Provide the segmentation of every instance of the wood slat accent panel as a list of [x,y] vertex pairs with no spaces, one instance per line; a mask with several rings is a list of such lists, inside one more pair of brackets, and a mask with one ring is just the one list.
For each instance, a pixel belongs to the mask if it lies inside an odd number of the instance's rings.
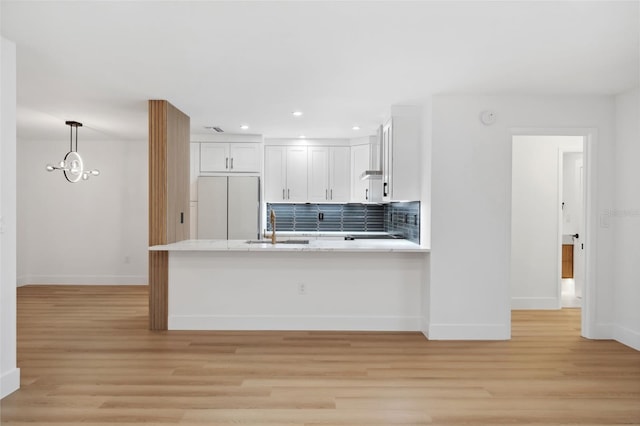
[[225,426],[305,426],[470,425],[477,426],[640,425],[640,352],[612,340],[589,340],[580,337],[580,309],[512,311],[512,341],[429,341],[418,332],[311,332],[171,331],[160,333],[147,330],[147,286],[25,286],[17,289],[17,362],[21,370],[21,388],[0,402],[2,426],[66,425],[117,426],[152,425]]
[[149,252],[149,326],[151,330],[167,330],[168,326],[168,261],[169,255],[167,251],[158,251],[156,252]]
[[167,189],[167,243],[171,243],[189,239],[190,222],[189,207],[189,160],[190,118],[172,105],[168,103],[167,112],[167,134],[168,138],[167,157],[168,184]]
[[167,244],[167,207],[168,203],[167,160],[167,102],[159,100],[149,100],[149,107],[149,219],[149,246]]
[[[189,205],[189,160],[190,118],[165,100],[149,100],[149,245],[161,245],[188,239],[190,226]],[[149,327],[153,330],[166,330],[168,310],[168,252],[149,252]]]

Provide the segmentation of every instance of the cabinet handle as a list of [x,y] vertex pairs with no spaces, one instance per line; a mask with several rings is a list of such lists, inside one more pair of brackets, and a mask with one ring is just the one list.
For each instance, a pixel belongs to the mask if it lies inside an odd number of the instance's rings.
[[287,189],[287,199],[290,199],[290,189]]
[[228,169],[229,167],[229,159],[230,158],[226,157],[225,162],[225,169]]
[[283,200],[287,199],[285,197],[285,190],[283,187],[282,194],[282,198]]
[[233,157],[231,157],[230,168],[231,169],[233,169],[234,165],[233,167],[233,161],[234,161]]
[[386,182],[384,182],[383,187],[383,196],[388,196],[388,190],[387,192],[388,183]]
[[333,189],[331,189],[330,192],[330,199],[333,200]]
[[330,199],[328,197],[328,191],[329,190],[325,189],[325,200],[326,200]]
[[368,200],[369,199],[368,195],[369,191],[368,187],[366,190],[365,188],[365,200]]

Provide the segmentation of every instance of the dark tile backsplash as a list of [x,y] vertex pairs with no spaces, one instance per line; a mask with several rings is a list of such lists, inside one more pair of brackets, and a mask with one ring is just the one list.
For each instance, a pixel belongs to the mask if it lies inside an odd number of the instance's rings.
[[385,231],[390,233],[403,235],[407,239],[414,242],[419,243],[420,239],[420,202],[416,201],[414,202],[401,202],[385,205]]
[[[277,229],[281,231],[289,231],[364,232],[386,232],[403,235],[408,240],[419,243],[420,215],[420,202],[393,203],[384,205],[364,204],[287,204],[267,203],[267,219],[271,208],[275,211],[277,219]],[[268,222],[266,231],[271,231],[271,226]],[[323,220],[319,219],[320,214],[324,215]]]
[[[267,218],[271,209],[275,211],[277,219],[277,230],[286,231],[326,231],[349,232],[384,232],[384,207],[380,205],[346,204],[275,204],[267,203]],[[271,226],[268,222],[267,231],[271,231]],[[324,215],[322,220],[318,219],[320,214]]]

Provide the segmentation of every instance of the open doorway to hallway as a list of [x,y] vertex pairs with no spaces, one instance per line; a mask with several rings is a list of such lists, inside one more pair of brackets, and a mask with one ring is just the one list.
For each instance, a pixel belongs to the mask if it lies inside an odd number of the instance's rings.
[[585,275],[584,248],[585,235],[584,216],[585,207],[584,166],[583,156],[585,137],[581,135],[514,135],[512,143],[511,278],[511,308],[520,310],[535,309],[557,309],[582,306],[585,295],[584,289]]

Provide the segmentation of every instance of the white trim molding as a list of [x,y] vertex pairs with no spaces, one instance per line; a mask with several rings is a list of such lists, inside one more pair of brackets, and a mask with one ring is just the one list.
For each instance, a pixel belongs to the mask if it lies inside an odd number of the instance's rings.
[[555,310],[560,309],[560,302],[558,298],[552,297],[511,297],[511,310]]
[[430,324],[427,335],[430,340],[507,340],[511,339],[510,324]]
[[310,316],[264,315],[256,316],[244,315],[170,315],[168,319],[168,329],[173,330],[313,330],[350,331],[421,331],[421,317],[379,316],[326,316],[322,315]]
[[613,325],[613,338],[617,341],[638,351],[640,351],[640,333],[636,331],[630,329],[619,325]]
[[5,397],[14,392],[20,388],[20,368],[15,368],[6,372],[0,376],[0,399]]

